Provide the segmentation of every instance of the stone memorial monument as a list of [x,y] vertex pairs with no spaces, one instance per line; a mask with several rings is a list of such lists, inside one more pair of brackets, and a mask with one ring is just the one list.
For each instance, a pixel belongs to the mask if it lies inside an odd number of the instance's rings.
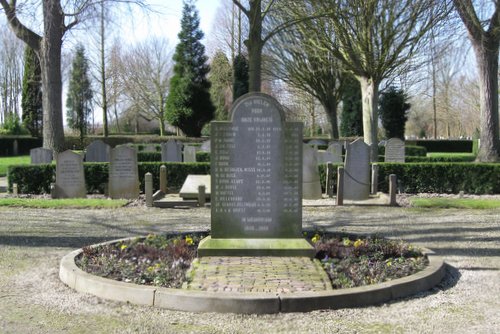
[[326,151],[319,151],[318,159],[318,163],[321,164],[325,164],[329,162],[333,163],[334,164],[341,163],[343,162],[342,155],[342,150],[343,144],[337,141],[335,142],[331,142]]
[[126,146],[118,146],[111,150],[111,159],[109,169],[109,196],[114,199],[122,198],[127,199],[136,199],[139,195],[139,183],[138,174],[137,153],[136,149]]
[[85,156],[85,162],[110,162],[110,146],[102,141],[98,139],[93,141],[87,146]]
[[172,139],[169,139],[166,143],[162,143],[161,146],[161,157],[162,161],[167,162],[182,162],[182,148],[183,144]]
[[286,122],[282,108],[274,98],[261,93],[251,93],[241,97],[233,104],[231,122],[211,122],[211,155],[211,236],[203,239],[198,248],[198,256],[226,255],[231,256],[313,256],[314,252],[312,247],[302,236],[302,223],[302,122]]
[[405,163],[405,142],[402,140],[398,138],[391,138],[386,142],[385,149],[385,162]]
[[52,150],[39,147],[41,148],[30,149],[30,154],[31,164],[49,164],[51,163],[53,158],[53,154]]
[[193,146],[185,145],[183,149],[183,161],[186,162],[196,162],[196,148]]
[[303,186],[302,189],[302,199],[322,199],[322,194],[319,171],[318,168],[317,154],[317,150],[308,144],[303,144],[303,158],[302,181]]
[[83,158],[81,155],[70,150],[57,154],[56,165],[56,171],[55,194],[56,198],[79,198],[86,197],[86,189],[83,164]]
[[364,200],[369,198],[370,188],[370,147],[360,138],[349,144],[347,146],[345,165],[344,186],[344,199],[349,200]]
[[210,140],[206,140],[208,141],[203,142],[200,148],[200,151],[205,152],[210,152],[211,145],[211,141]]

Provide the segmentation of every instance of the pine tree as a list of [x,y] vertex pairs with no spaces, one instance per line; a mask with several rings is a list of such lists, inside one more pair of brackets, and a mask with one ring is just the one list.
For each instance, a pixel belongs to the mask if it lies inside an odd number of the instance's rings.
[[404,140],[405,129],[405,125],[408,118],[407,113],[411,106],[407,101],[407,97],[403,90],[399,90],[394,87],[390,87],[387,91],[382,93],[379,103],[380,116],[387,138],[399,138]]
[[345,88],[342,100],[343,107],[342,108],[340,131],[340,135],[343,137],[363,136],[362,106],[361,95],[361,90],[360,83],[353,77],[348,77],[345,84]]
[[22,90],[22,99],[21,103],[22,111],[22,120],[25,127],[33,137],[42,137],[43,121],[42,90],[41,79],[41,69],[39,60],[36,54],[32,48],[27,45],[25,49],[24,66],[24,72]]
[[228,120],[229,116],[229,110],[232,81],[232,68],[225,54],[221,51],[217,51],[214,56],[211,63],[210,80],[212,85],[210,89],[210,94],[216,109],[215,114],[216,120],[223,121]]
[[188,0],[184,2],[181,24],[181,30],[178,35],[180,41],[177,45],[173,59],[175,62],[174,71],[174,75],[171,80],[169,95],[166,104],[166,118],[169,123],[180,128],[187,136],[200,137],[202,128],[205,124],[213,119],[215,110],[210,98],[210,83],[206,77],[211,68],[206,64],[208,59],[205,55],[205,47],[200,42],[203,37],[203,33],[199,28],[200,19],[192,0]]
[[93,95],[91,84],[88,73],[88,62],[85,56],[85,48],[80,44],[76,49],[76,53],[74,58],[70,75],[70,80],[66,104],[67,110],[67,122],[69,127],[75,130],[79,131],[81,141],[83,142],[83,137],[87,134],[88,122],[91,112],[91,103]]
[[241,96],[249,92],[249,64],[247,58],[241,54],[238,54],[235,58],[233,64],[233,100],[235,100]]

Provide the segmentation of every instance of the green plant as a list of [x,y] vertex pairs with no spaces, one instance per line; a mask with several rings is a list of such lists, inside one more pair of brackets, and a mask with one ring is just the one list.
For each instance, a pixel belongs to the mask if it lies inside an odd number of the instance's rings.
[[401,90],[391,86],[387,91],[381,93],[379,104],[380,119],[381,119],[387,138],[399,138],[404,140],[405,126],[408,117],[407,115],[410,105],[407,101],[408,99],[405,93]]

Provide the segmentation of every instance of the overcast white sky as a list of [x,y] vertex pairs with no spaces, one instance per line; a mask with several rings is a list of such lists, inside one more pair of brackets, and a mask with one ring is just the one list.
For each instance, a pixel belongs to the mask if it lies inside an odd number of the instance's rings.
[[[138,12],[134,20],[134,24],[130,26],[126,35],[131,40],[141,40],[152,34],[158,36],[166,36],[172,45],[177,44],[177,35],[180,30],[180,22],[182,14],[183,0],[151,0],[147,2],[152,6],[153,10],[160,13],[151,13],[147,15]],[[200,27],[207,37],[212,28],[212,24],[216,11],[220,4],[220,0],[197,0],[195,4],[200,16]]]

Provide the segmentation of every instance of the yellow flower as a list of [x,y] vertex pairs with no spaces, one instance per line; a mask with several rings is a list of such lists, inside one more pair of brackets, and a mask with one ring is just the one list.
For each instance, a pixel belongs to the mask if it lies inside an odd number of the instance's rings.
[[126,249],[128,246],[124,244],[123,243],[120,247],[120,251],[121,249],[122,251]]
[[351,245],[351,240],[348,238],[344,238],[343,241],[343,245],[347,247]]
[[315,234],[311,240],[313,244],[314,243],[318,242],[321,238],[322,237],[318,234]]
[[357,248],[363,245],[363,241],[359,239],[357,239],[354,243],[354,247]]
[[151,272],[154,271],[155,268],[153,266],[149,266],[147,269],[147,271]]
[[193,244],[193,240],[190,236],[186,236],[185,238],[185,242],[189,245],[192,245]]

